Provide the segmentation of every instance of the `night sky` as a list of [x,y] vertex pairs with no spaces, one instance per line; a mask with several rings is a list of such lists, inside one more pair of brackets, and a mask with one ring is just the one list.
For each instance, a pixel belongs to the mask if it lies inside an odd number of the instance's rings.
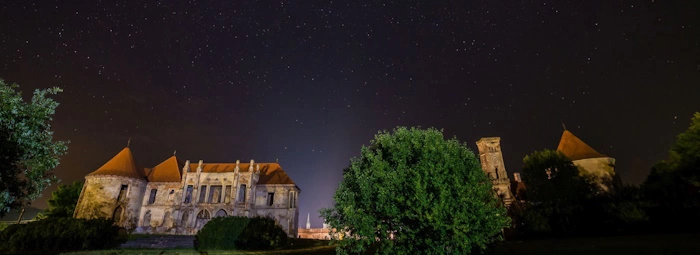
[[[522,166],[522,157],[536,150],[557,148],[563,125],[599,152],[617,158],[617,171],[625,183],[640,184],[654,163],[664,158],[676,135],[687,128],[693,112],[700,111],[700,1],[526,1],[279,1],[86,1],[85,5],[56,1],[3,1],[0,5],[0,78],[20,84],[26,96],[35,88],[58,86],[66,91],[55,97],[61,104],[53,121],[54,138],[72,141],[56,173],[65,183],[80,179],[106,162],[124,147],[129,139],[138,164],[150,168],[176,152],[181,158],[204,162],[278,161],[302,191],[300,199],[300,221],[303,225],[310,211],[314,228],[322,226],[317,210],[331,205],[333,193],[342,176],[342,170],[378,130],[402,126],[436,127],[476,149],[475,141],[484,136],[500,136],[507,170],[512,174]],[[45,197],[33,205],[46,207]]]

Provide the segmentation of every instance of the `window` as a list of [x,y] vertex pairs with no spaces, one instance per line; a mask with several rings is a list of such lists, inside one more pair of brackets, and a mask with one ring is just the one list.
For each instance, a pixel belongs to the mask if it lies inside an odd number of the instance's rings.
[[123,201],[125,199],[128,188],[128,185],[121,185],[120,191],[118,197],[117,201]]
[[268,193],[267,200],[267,204],[268,206],[272,206],[274,203],[274,192],[270,193]]
[[199,198],[198,202],[200,203],[204,203],[205,201],[206,196],[206,192],[207,186],[203,185],[200,187],[199,194]]
[[148,203],[149,204],[153,204],[155,202],[157,191],[157,189],[151,189],[149,198]]
[[224,202],[225,203],[230,203],[231,191],[232,188],[231,185],[226,185],[225,189]]
[[221,201],[221,196],[222,186],[220,185],[216,185],[218,186],[210,186],[209,191],[208,203],[220,203]]
[[241,184],[239,187],[238,202],[244,203],[246,200],[246,186],[245,184]]
[[292,191],[290,191],[289,200],[289,208],[296,208],[297,198],[296,192]]
[[192,185],[188,185],[186,190],[186,194],[184,202],[185,203],[187,204],[191,202],[192,193],[193,189],[193,187]]
[[112,218],[114,222],[121,223],[121,219],[123,211],[123,208],[120,206],[119,206],[114,210]]

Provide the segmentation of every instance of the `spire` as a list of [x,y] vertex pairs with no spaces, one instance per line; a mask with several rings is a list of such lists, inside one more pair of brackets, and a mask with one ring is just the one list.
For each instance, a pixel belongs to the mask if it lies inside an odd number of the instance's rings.
[[130,147],[131,137],[129,137],[127,143],[126,147],[129,148]]
[[310,229],[310,215],[311,214],[307,213],[307,218],[306,229]]

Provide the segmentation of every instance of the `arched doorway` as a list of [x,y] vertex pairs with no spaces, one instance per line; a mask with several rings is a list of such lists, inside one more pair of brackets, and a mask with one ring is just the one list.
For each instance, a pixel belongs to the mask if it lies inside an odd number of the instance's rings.
[[146,227],[150,227],[151,225],[151,212],[150,210],[146,212],[144,216],[142,226]]
[[197,215],[195,224],[195,228],[198,230],[202,228],[209,220],[211,217],[209,212],[205,209],[202,209]]
[[184,211],[181,218],[180,226],[184,227],[188,227],[189,217],[189,211]]
[[122,206],[118,206],[114,211],[113,213],[112,220],[117,223],[121,223],[123,211],[124,211]]
[[216,213],[215,217],[226,217],[227,215],[226,211],[222,209],[221,209]]

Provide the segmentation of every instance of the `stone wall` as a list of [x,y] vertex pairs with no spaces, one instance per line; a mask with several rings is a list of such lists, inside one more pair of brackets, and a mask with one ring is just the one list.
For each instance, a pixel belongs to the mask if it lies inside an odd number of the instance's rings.
[[146,187],[146,181],[126,177],[116,176],[87,176],[76,209],[74,216],[77,218],[98,218],[102,217],[115,219],[119,225],[129,228],[133,228],[137,225],[144,191]]
[[[285,232],[292,236],[297,236],[298,214],[298,202],[299,189],[293,184],[256,185],[257,177],[249,172],[227,172],[219,173],[197,172],[185,172],[181,182],[152,182],[145,185],[139,201],[141,208],[136,227],[136,233],[158,233],[192,235],[202,228],[211,218],[219,216],[267,216],[275,219]],[[271,207],[268,203],[268,193],[274,193]],[[245,199],[238,196],[244,194],[239,189],[241,185],[245,185]],[[156,189],[154,199],[151,199],[151,192]],[[187,188],[191,187],[189,198]]]
[[602,190],[606,191],[610,191],[613,187],[613,178],[615,175],[614,167],[615,163],[615,159],[608,157],[602,157],[600,158],[596,158],[584,159],[573,161],[574,164],[579,167],[582,175],[593,177],[596,183]]

